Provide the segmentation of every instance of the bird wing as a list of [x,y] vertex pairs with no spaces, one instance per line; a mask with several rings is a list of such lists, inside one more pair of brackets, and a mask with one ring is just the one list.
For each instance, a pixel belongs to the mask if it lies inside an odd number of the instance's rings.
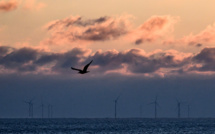
[[72,70],[81,71],[83,70],[79,69],[78,69],[71,67]]
[[85,66],[83,70],[84,71],[85,71],[86,73],[87,69],[92,62],[93,60]]

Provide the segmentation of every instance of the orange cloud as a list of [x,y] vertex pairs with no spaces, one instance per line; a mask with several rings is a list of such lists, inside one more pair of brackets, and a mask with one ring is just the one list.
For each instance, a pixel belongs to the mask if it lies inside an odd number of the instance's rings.
[[49,23],[44,27],[49,31],[50,35],[51,36],[42,43],[49,44],[72,44],[79,41],[85,42],[100,41],[104,41],[113,40],[118,38],[128,33],[130,26],[129,16],[111,17],[106,17],[108,16],[98,18],[96,19],[89,19],[83,20],[83,18],[79,16],[72,16],[61,20],[57,20]]
[[210,25],[205,28],[207,29],[205,29],[199,33],[195,35],[191,34],[183,37],[184,38],[178,39],[168,39],[163,42],[163,44],[180,44],[185,45],[183,44],[193,46],[200,47],[204,45],[210,45],[215,43],[215,23],[212,25]]
[[174,29],[174,25],[179,19],[178,17],[164,16],[154,16],[150,18],[135,30],[134,31],[132,34],[133,38],[135,38],[135,44],[138,45],[145,42],[152,42],[165,37],[171,33],[172,33]]
[[36,0],[25,0],[23,3],[23,4],[22,8],[26,10],[40,10],[40,9],[45,7],[47,5],[44,3],[40,2],[36,2]]
[[83,20],[83,18],[79,16],[72,16],[64,19],[58,20],[49,23],[44,27],[49,31],[50,37],[42,42],[45,44],[71,44],[80,41],[84,42],[99,41],[104,41],[113,40],[123,36],[127,39],[133,42],[136,44],[140,44],[146,42],[152,42],[161,39],[165,38],[169,35],[174,31],[174,25],[179,19],[179,17],[163,16],[154,16],[150,18],[136,29],[132,29],[133,26],[130,20],[131,16],[125,15],[126,16],[114,17],[102,17],[95,19],[91,19]]
[[8,12],[9,11],[15,10],[17,8],[18,4],[16,0],[11,0],[9,1],[0,1],[0,11]]

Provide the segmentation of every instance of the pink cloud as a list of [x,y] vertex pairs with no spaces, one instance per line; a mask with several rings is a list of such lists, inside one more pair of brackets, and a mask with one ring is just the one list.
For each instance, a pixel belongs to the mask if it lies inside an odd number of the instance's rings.
[[182,37],[184,38],[178,39],[168,39],[163,42],[163,44],[177,44],[188,45],[193,46],[200,47],[204,45],[208,45],[213,44],[215,43],[215,24],[207,26],[204,30],[197,34],[196,35],[192,34]]
[[17,8],[18,4],[16,0],[11,0],[9,1],[0,1],[0,11],[8,12],[9,11],[15,10]]
[[180,19],[178,17],[164,16],[154,16],[150,18],[135,30],[134,31],[131,35],[135,40],[135,44],[137,45],[146,42],[152,42],[162,38],[164,38],[168,35],[174,31],[174,27],[175,23]]
[[166,37],[171,34],[174,30],[174,25],[179,19],[179,17],[163,16],[154,16],[150,18],[136,29],[133,29],[133,25],[130,20],[131,16],[127,15],[116,17],[102,17],[95,19],[91,19],[83,20],[83,18],[79,16],[72,16],[64,19],[53,21],[47,24],[45,28],[49,31],[50,37],[42,42],[45,44],[71,44],[75,42],[80,42],[104,41],[113,40],[124,36],[126,40],[132,41],[136,44],[140,44],[146,42],[152,42]]
[[104,74],[117,73],[121,75],[138,75],[150,77],[162,77],[174,75],[193,74],[215,74],[215,48],[205,48],[196,54],[186,53],[179,52],[175,50],[170,50],[164,51],[160,50],[148,53],[141,49],[131,49],[124,51],[111,50],[107,51],[100,51],[93,52],[89,49],[78,48],[74,48],[68,51],[59,53],[53,52],[32,48],[25,47],[17,49],[15,48],[4,46],[0,46],[0,71],[19,73],[23,74],[27,73],[64,74],[64,75],[69,73],[67,72],[71,72],[70,67],[72,66],[76,67],[80,67],[89,61],[93,59],[93,64],[89,67],[92,75],[100,74],[98,75]]
[[83,20],[83,18],[79,16],[72,16],[67,18],[51,22],[46,25],[45,28],[49,31],[50,37],[43,42],[43,43],[48,44],[72,44],[75,42],[84,42],[103,41],[114,40],[128,33],[129,29],[131,26],[129,19],[129,16],[111,17],[106,17],[108,16],[98,18],[96,19],[89,19]]
[[36,2],[36,0],[25,0],[23,3],[22,8],[26,10],[37,10],[37,11],[45,7],[47,5],[44,3],[40,2]]

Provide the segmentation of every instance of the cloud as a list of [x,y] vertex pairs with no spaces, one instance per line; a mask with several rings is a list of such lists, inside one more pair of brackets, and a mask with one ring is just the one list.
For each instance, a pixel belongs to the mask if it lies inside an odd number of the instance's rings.
[[45,7],[47,5],[44,3],[40,2],[36,2],[36,0],[24,0],[23,3],[22,8],[26,10],[37,10],[37,11]]
[[182,37],[184,38],[178,39],[170,39],[164,40],[163,44],[180,44],[184,45],[184,44],[186,45],[198,47],[202,47],[204,45],[213,45],[215,42],[215,24],[207,26],[204,30],[199,33],[195,35],[191,33],[192,34]]
[[164,51],[160,50],[155,51],[146,53],[143,49],[131,49],[124,51],[110,50],[104,52],[100,50],[93,52],[89,49],[77,48],[73,48],[72,50],[60,53],[53,52],[49,52],[42,50],[31,48],[26,48],[26,47],[17,49],[4,46],[0,46],[0,73],[8,72],[25,73],[55,74],[61,74],[66,75],[72,73],[70,69],[71,65],[73,67],[81,68],[87,63],[93,59],[93,63],[90,67],[91,72],[90,75],[96,75],[100,74],[105,75],[111,73],[115,73],[123,75],[136,75],[161,76],[175,75],[186,74],[215,74],[215,48],[205,48],[196,54],[186,53],[179,52],[175,50],[168,50]]
[[6,46],[0,46],[0,56],[4,56],[8,53],[11,48]]
[[152,42],[165,37],[171,33],[172,33],[174,29],[174,25],[179,19],[178,17],[166,16],[154,16],[145,21],[140,27],[135,30],[134,31],[132,36],[137,37],[135,40],[135,44],[138,45],[147,42]]
[[9,11],[15,10],[17,8],[18,4],[16,0],[11,0],[9,1],[0,1],[0,11],[8,12]]
[[157,52],[149,54],[145,53],[144,50],[140,49],[129,49],[131,50],[121,52],[115,51],[100,52],[96,52],[90,59],[94,59],[94,64],[100,66],[101,71],[109,70],[120,69],[124,68],[128,72],[135,74],[154,73],[160,69],[164,68],[169,69],[175,68],[179,68],[188,63],[188,59],[189,55],[187,56],[183,56],[178,53],[176,53],[172,51],[161,52]]
[[113,50],[103,52],[101,51],[97,51],[93,53],[89,49],[75,48],[69,51],[62,53],[46,52],[42,50],[39,50],[31,48],[27,48],[13,49],[5,47],[0,47],[2,54],[0,57],[0,66],[4,69],[11,70],[19,72],[42,73],[41,70],[56,73],[65,74],[69,72],[71,66],[78,67],[85,64],[89,61],[93,59],[94,61],[91,68],[95,74],[103,72],[104,73],[123,69],[126,73],[136,74],[155,73],[160,70],[164,68],[168,70],[176,69],[180,68],[189,63],[189,55],[183,55],[178,52],[174,51],[159,51],[151,53],[147,53],[140,49],[132,49],[125,51],[119,51]]
[[[9,53],[8,53],[2,57],[1,57],[0,61],[0,65],[4,66],[4,68],[9,69],[15,69],[21,71],[33,71],[37,68],[34,66],[32,66],[31,62],[37,58],[37,52],[38,54],[37,50],[35,50],[27,48],[22,48],[17,50],[15,49]],[[5,52],[5,53],[9,51],[8,50],[7,48],[6,50],[5,47],[1,47],[1,49],[5,49],[6,51]]]
[[204,44],[208,44],[215,43],[215,24],[207,26],[207,28],[198,34],[196,35],[192,35],[192,34],[188,36],[183,38],[182,40],[186,42],[190,45]]
[[83,41],[87,42],[94,41],[104,41],[113,40],[118,38],[128,33],[130,25],[131,25],[129,21],[129,16],[112,17],[108,17],[106,16],[95,19],[89,19],[83,20],[83,18],[79,16],[72,16],[67,18],[51,22],[45,26],[48,31],[49,31],[50,35],[50,36],[47,40],[43,41],[48,44],[71,44],[77,41]]
[[131,21],[132,16],[124,15],[125,16],[113,17],[106,16],[95,19],[84,19],[79,16],[73,16],[58,20],[48,23],[45,27],[49,32],[49,38],[43,41],[43,44],[72,44],[79,41],[85,42],[102,41],[106,41],[113,40],[117,39],[121,37],[125,37],[125,39],[131,40],[137,45],[147,42],[152,42],[167,38],[174,30],[174,25],[179,19],[179,17],[165,16],[154,16],[150,18],[137,28],[133,28]]
[[84,55],[88,53],[88,50],[86,50],[79,48],[75,48],[70,51],[63,53],[53,53],[31,48],[26,48],[26,47],[18,49],[11,48],[3,46],[1,46],[0,49],[1,54],[0,57],[0,66],[5,70],[11,70],[19,72],[26,72],[35,73],[44,69],[51,71],[64,73],[66,69],[67,70],[70,69],[71,65],[76,65],[86,56]]
[[193,57],[194,62],[198,63],[198,66],[194,66],[193,68],[190,69],[192,70],[203,71],[201,72],[206,71],[215,71],[215,48],[204,48],[201,52]]
[[36,2],[36,0],[17,0],[19,1],[15,0],[6,1],[2,0],[4,1],[0,1],[0,11],[8,12],[16,9],[19,7],[21,7],[21,9],[28,10],[34,10],[38,11],[46,6],[46,4],[42,2]]

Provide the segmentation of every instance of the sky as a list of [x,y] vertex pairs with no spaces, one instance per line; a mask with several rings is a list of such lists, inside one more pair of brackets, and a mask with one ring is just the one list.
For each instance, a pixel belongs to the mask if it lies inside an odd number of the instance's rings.
[[[181,117],[188,117],[188,104],[190,107],[190,116],[195,118],[204,117],[215,117],[215,84],[214,86],[215,77],[215,1],[191,0],[113,0],[104,1],[96,0],[55,0],[54,2],[51,0],[0,0],[0,114],[0,118],[24,118],[28,117],[28,106],[25,101],[33,100],[34,108],[34,118],[41,118],[41,104],[45,105],[44,112],[44,116],[48,117],[48,105],[53,105],[53,116],[57,118],[110,118],[114,117],[114,100],[119,97],[117,105],[117,117],[122,118],[137,117],[154,118],[154,107],[151,103],[155,101],[156,97],[159,104],[158,109],[158,117],[165,117],[172,118],[177,117],[177,101],[181,101]],[[71,67],[82,68],[92,60],[93,61],[89,68],[89,73],[82,75],[76,71],[71,69]]]

